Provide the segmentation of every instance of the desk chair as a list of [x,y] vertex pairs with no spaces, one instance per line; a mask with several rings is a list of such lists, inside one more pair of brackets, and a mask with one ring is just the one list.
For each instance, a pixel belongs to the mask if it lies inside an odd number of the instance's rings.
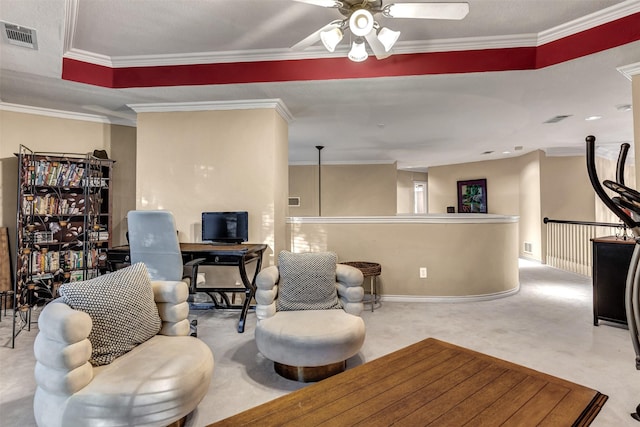
[[205,259],[200,258],[184,263],[180,248],[173,215],[168,211],[147,211],[138,210],[128,212],[128,235],[131,259],[131,263],[143,262],[146,266],[152,280],[179,281],[187,279],[192,294],[196,284],[204,281],[203,277],[198,275],[198,267]]

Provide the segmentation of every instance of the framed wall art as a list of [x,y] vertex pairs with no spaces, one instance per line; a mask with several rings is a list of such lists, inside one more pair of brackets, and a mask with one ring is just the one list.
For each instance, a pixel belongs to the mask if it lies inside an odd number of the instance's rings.
[[486,179],[478,179],[474,180],[457,181],[458,207],[458,213],[487,213],[487,186]]

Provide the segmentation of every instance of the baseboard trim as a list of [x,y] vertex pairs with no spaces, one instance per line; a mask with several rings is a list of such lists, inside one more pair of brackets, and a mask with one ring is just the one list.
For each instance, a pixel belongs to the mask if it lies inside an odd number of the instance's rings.
[[519,283],[516,288],[509,290],[490,294],[461,296],[426,296],[404,295],[381,295],[379,299],[383,302],[427,302],[450,303],[467,302],[488,301],[511,296],[517,294],[520,289]]

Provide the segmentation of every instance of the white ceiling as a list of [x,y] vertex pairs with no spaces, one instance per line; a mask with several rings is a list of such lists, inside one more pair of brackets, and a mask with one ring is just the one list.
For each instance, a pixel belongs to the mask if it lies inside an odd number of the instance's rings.
[[[398,162],[398,168],[423,170],[430,166],[502,158],[540,149],[552,154],[583,152],[584,136],[594,134],[600,144],[615,151],[620,143],[633,141],[632,113],[617,108],[631,103],[631,81],[616,69],[640,63],[640,40],[536,70],[417,75],[404,77],[385,77],[114,89],[62,80],[62,56],[117,67],[134,64],[167,64],[239,62],[264,61],[339,57],[331,66],[355,66],[346,57],[346,41],[331,55],[319,44],[303,52],[292,52],[288,47],[340,16],[339,11],[288,0],[0,0],[0,20],[37,30],[38,51],[0,42],[0,99],[5,109],[18,105],[102,116],[115,123],[135,124],[135,114],[127,105],[151,103],[281,99],[293,118],[289,125],[290,163],[317,162],[316,144],[326,146],[322,153],[324,162]],[[471,12],[461,21],[378,18],[381,24],[402,32],[394,51],[396,56],[429,51],[456,50],[459,46],[488,47],[538,46],[562,31],[576,32],[584,22],[605,22],[623,15],[640,13],[640,0],[468,0]],[[556,125],[542,123],[557,115],[572,115]],[[603,116],[599,121],[584,121],[591,115]],[[286,61],[281,66],[294,67],[299,63]],[[359,66],[378,61],[372,56]],[[524,147],[514,154],[514,146]]]

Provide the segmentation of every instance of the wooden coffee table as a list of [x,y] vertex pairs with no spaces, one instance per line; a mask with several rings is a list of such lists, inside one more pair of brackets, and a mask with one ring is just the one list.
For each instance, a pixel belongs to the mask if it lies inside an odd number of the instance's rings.
[[400,350],[208,426],[237,426],[250,424],[260,426],[316,426],[322,424],[334,426],[426,426],[459,426],[464,424],[493,427],[498,425],[531,426],[585,426],[590,424],[608,398],[597,391],[512,363],[435,339],[430,338]]

